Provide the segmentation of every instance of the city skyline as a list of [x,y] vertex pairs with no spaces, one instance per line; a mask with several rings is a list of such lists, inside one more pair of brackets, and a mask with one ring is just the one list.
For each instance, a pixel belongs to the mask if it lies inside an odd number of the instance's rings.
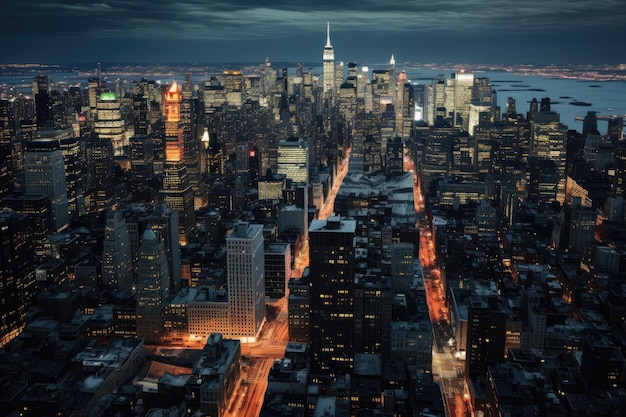
[[79,63],[92,61],[115,62],[223,62],[260,61],[268,57],[273,60],[321,61],[320,46],[326,41],[326,22],[330,22],[332,39],[339,60],[385,61],[392,52],[400,62],[540,63],[544,64],[583,63],[619,63],[619,25],[626,15],[617,1],[595,2],[584,0],[573,2],[533,0],[521,3],[448,0],[434,4],[421,0],[409,2],[385,2],[363,1],[356,5],[344,1],[294,2],[275,0],[270,2],[236,1],[207,4],[198,0],[152,2],[116,0],[93,3],[78,3],[67,0],[26,0],[4,4],[0,24],[0,34],[5,39],[3,57],[5,62],[42,62]]

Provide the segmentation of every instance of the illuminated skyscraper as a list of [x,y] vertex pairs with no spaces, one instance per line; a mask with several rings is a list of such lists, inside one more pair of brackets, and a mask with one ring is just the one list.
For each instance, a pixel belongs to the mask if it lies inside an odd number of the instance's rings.
[[128,144],[125,129],[125,123],[121,116],[120,109],[120,104],[116,97],[115,93],[111,92],[102,92],[96,106],[95,132],[103,139],[107,139],[111,141],[115,155],[122,155],[124,146]]
[[389,65],[389,84],[390,94],[393,100],[393,104],[398,108],[398,80],[396,72],[396,63],[395,58],[393,53],[390,58]]
[[326,44],[324,48],[323,55],[323,92],[325,97],[332,97],[333,92],[335,89],[335,83],[336,79],[335,74],[334,49],[331,43],[330,36],[330,24],[328,21],[327,26],[327,39]]
[[50,198],[52,208],[53,224],[53,229],[59,231],[67,227],[69,223],[67,191],[63,155],[58,141],[54,140],[39,140],[27,142],[25,152],[25,187],[26,195],[44,195]]
[[313,369],[331,376],[352,373],[354,350],[354,276],[355,268],[354,241],[357,221],[332,216],[325,220],[313,220],[309,228],[310,246],[310,286],[311,302],[310,337],[313,356]]
[[290,179],[294,182],[308,184],[309,156],[309,147],[305,141],[296,137],[291,137],[286,140],[279,141],[278,152],[277,173],[285,175],[287,179]]
[[258,224],[251,224],[247,222],[241,222],[234,225],[234,231],[226,238],[227,250],[227,277],[230,317],[231,336],[239,339],[243,342],[255,340],[265,315],[265,285],[264,270],[265,272],[263,226]]
[[194,198],[192,189],[190,185],[185,164],[185,155],[183,131],[179,126],[180,118],[180,93],[177,85],[175,81],[167,92],[164,98],[166,149],[163,188],[160,192],[160,199],[179,213],[179,240],[182,245],[187,243],[188,234],[193,228],[195,224]]
[[452,118],[453,126],[460,127],[467,131],[469,120],[469,109],[471,101],[474,82],[474,74],[464,72],[453,74],[453,78],[447,80],[446,87],[446,110],[452,114]]
[[[561,123],[559,114],[551,111],[541,111],[536,113],[531,125],[531,136],[530,157],[535,157],[538,159],[551,160],[555,165],[558,174],[557,191],[556,199],[561,202],[564,202],[566,175],[566,157],[567,127]],[[542,99],[542,106],[546,106],[545,105]],[[549,101],[547,105],[549,108]]]
[[222,76],[222,84],[224,88],[224,92],[226,101],[229,105],[235,106],[240,109],[243,101],[243,83],[244,79],[242,71],[238,70],[224,70]]

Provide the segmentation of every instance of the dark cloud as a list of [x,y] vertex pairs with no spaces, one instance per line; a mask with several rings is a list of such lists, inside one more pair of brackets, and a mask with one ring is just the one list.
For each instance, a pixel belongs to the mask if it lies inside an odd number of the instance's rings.
[[[264,1],[240,0],[208,2],[204,0],[103,0],[94,2],[67,0],[12,0],[3,5],[0,14],[0,35],[11,42],[7,52],[28,48],[34,57],[33,46],[42,43],[56,43],[50,50],[62,50],[64,44],[67,56],[75,45],[90,41],[105,48],[112,60],[123,55],[130,44],[146,46],[174,42],[210,47],[224,57],[265,45],[268,54],[293,43],[303,45],[324,42],[325,21],[331,21],[333,41],[337,46],[345,39],[351,51],[361,49],[373,51],[383,38],[388,49],[394,45],[407,50],[413,45],[425,51],[446,48],[458,49],[458,44],[483,49],[490,49],[495,58],[508,52],[496,48],[518,44],[532,52],[532,46],[523,42],[536,42],[536,50],[548,50],[548,55],[559,55],[560,42],[580,56],[588,55],[589,61],[601,59],[592,48],[576,51],[576,47],[595,43],[598,52],[612,45],[619,48],[619,30],[626,17],[620,0],[561,0],[557,1],[533,0],[513,2],[509,0],[386,0],[363,0],[358,2],[343,0],[272,0]],[[240,46],[227,51],[219,45]],[[294,53],[302,53],[302,47],[295,46]],[[319,51],[309,51],[316,59]]]

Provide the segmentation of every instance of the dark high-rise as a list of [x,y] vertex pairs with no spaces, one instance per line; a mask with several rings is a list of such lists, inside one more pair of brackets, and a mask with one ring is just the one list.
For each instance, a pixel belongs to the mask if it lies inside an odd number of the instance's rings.
[[497,299],[493,297],[486,298],[480,297],[474,297],[469,303],[468,314],[467,354],[466,367],[466,371],[469,376],[473,378],[482,378],[485,374],[488,366],[503,360],[505,347],[507,314],[499,309]]
[[12,146],[16,132],[14,103],[12,100],[0,99],[0,198],[10,192],[13,188],[13,169]]
[[67,189],[64,161],[59,141],[55,140],[39,140],[27,142],[25,152],[25,190],[27,195],[44,195],[48,196],[51,202],[54,230],[60,231],[69,225]]
[[34,258],[30,219],[25,215],[12,211],[1,211],[0,216],[0,266],[0,297],[1,301],[0,306],[0,346],[4,345],[19,334],[24,327],[26,304],[25,306],[26,287],[35,273],[30,261]]
[[309,227],[310,249],[310,279],[311,301],[310,334],[313,359],[312,370],[332,376],[350,373],[353,367],[354,347],[354,296],[355,288],[354,277],[355,269],[354,240],[356,228],[356,221],[343,219],[339,217],[331,217],[326,220],[314,220]]

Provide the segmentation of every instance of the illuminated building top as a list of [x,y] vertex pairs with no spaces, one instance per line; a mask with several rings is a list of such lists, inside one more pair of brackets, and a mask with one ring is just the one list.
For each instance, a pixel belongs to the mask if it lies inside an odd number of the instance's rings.
[[333,61],[334,59],[334,49],[331,43],[330,38],[330,24],[328,21],[327,26],[327,39],[325,47],[324,46],[323,60],[328,60]]
[[165,96],[165,112],[166,122],[176,122],[180,121],[180,106],[181,96],[176,81],[174,81],[172,85],[168,90]]
[[326,48],[332,48],[331,42],[330,39],[330,25],[328,21],[327,23],[327,37]]
[[102,92],[100,95],[100,101],[114,101],[116,100],[116,96],[114,92]]

